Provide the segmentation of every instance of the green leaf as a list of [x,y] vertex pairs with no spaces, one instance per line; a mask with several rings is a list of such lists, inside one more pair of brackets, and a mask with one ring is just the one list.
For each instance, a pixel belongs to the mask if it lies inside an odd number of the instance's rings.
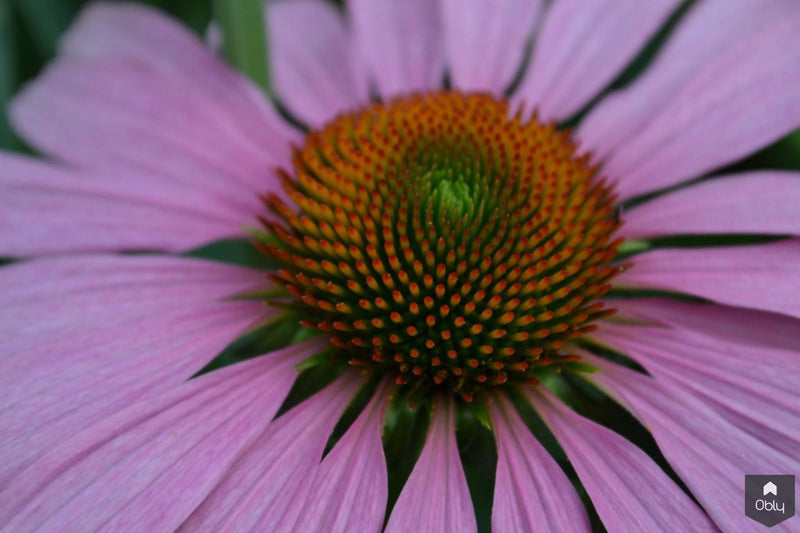
[[36,50],[42,58],[47,59],[54,57],[56,53],[58,41],[63,33],[68,27],[79,10],[82,4],[81,0],[18,0],[16,4],[24,22],[30,30]]
[[295,370],[299,372],[322,365],[330,363],[331,359],[331,353],[327,350],[316,354],[302,361],[302,362],[295,366]]
[[0,2],[0,147],[7,148],[15,148],[17,144],[7,116],[7,107],[19,81],[17,33],[14,23],[11,3]]
[[627,257],[634,254],[643,252],[650,248],[650,243],[646,241],[634,240],[626,240],[622,243],[621,243],[618,249],[618,257],[622,258]]
[[244,239],[226,239],[207,244],[184,253],[187,256],[221,261],[263,270],[268,271],[277,269],[277,265],[268,257],[263,253],[257,250],[251,241]]
[[223,35],[223,51],[230,64],[249,77],[264,89],[266,93],[270,95],[270,85],[266,30],[266,21],[263,11],[263,0],[214,0],[214,5],[216,17]]
[[428,397],[415,407],[411,409],[409,399],[406,394],[407,390],[398,389],[397,393],[393,396],[386,414],[386,418],[383,435],[384,450],[386,459],[388,478],[388,510],[393,507],[414,467],[424,445],[430,424],[431,405]]
[[565,371],[571,372],[584,373],[596,373],[600,371],[599,368],[585,363],[577,362],[567,362],[565,365]]
[[212,17],[212,11],[211,0],[138,0],[164,11],[184,24],[188,26],[202,39],[208,27]]
[[466,404],[480,424],[488,430],[492,432],[492,426],[490,418],[486,404],[482,401],[475,401],[470,403]]

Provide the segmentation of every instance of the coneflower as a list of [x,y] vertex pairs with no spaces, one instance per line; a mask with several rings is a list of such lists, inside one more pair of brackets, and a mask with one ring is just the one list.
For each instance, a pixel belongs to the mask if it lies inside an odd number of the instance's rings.
[[[19,95],[10,110],[17,132],[52,161],[0,153],[0,255],[23,259],[0,269],[0,391],[0,527],[7,532],[40,531],[477,531],[478,521],[459,449],[458,424],[485,425],[495,444],[483,463],[495,466],[491,526],[494,531],[589,531],[595,515],[609,531],[748,531],[754,526],[743,510],[745,474],[800,474],[800,351],[800,242],[800,175],[769,170],[693,181],[772,142],[800,125],[800,2],[773,0],[708,0],[689,7],[651,67],[633,84],[593,102],[683,3],[676,0],[604,2],[573,1],[351,0],[345,14],[320,0],[288,0],[268,5],[274,89],[285,109],[280,114],[251,82],[230,70],[191,34],[151,9],[130,4],[92,4],[62,41],[61,56]],[[563,391],[575,386],[618,403],[640,422],[655,445],[646,451],[568,402]],[[222,239],[248,237],[263,254],[263,269],[179,254]],[[263,354],[232,362],[216,356],[236,339]],[[709,246],[669,247],[666,237],[704,235]],[[386,469],[388,449],[407,462],[400,479]],[[302,131],[281,117],[288,113],[308,128]],[[718,239],[720,235],[773,237],[766,239]]]

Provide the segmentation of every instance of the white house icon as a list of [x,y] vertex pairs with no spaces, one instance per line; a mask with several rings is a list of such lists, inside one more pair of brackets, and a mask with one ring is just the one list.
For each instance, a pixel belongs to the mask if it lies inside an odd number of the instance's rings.
[[776,485],[772,482],[767,482],[763,487],[763,495],[766,496],[766,495],[771,493],[772,495],[777,496],[777,489]]

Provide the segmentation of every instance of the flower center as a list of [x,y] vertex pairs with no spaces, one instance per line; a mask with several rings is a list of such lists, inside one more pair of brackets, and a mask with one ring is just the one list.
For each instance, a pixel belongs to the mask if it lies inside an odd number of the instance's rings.
[[291,207],[272,194],[266,203],[282,222],[264,222],[276,241],[267,246],[268,253],[284,268],[274,277],[298,299],[302,310],[310,315],[304,323],[329,333],[334,344],[351,363],[396,373],[396,382],[421,391],[444,386],[470,400],[486,386],[535,381],[538,368],[577,359],[565,350],[566,343],[591,329],[591,321],[608,312],[598,300],[609,288],[609,280],[619,269],[609,265],[619,243],[610,241],[616,224],[612,194],[585,157],[579,157],[568,133],[557,131],[554,125],[508,117],[508,103],[486,95],[439,92],[400,98],[336,118],[320,130],[312,132],[294,156],[292,173],[283,173],[286,192],[296,205]]

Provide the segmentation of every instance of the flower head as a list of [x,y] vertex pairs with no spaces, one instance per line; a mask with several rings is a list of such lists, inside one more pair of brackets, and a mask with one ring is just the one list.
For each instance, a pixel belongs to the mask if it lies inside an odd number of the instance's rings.
[[[587,531],[601,523],[608,531],[743,531],[753,524],[741,510],[745,473],[798,473],[800,307],[791,288],[797,285],[800,183],[797,173],[766,171],[737,175],[712,174],[799,126],[800,5],[792,1],[713,0],[685,6],[674,0],[612,3],[454,0],[351,0],[343,13],[322,0],[277,0],[267,7],[276,107],[186,30],[151,9],[131,4],[93,4],[63,39],[61,56],[17,97],[10,113],[18,132],[53,162],[0,153],[0,255],[27,259],[3,267],[0,440],[0,524],[3,531],[477,531]],[[670,16],[675,28],[646,71],[627,87],[612,83]],[[248,235],[262,253],[232,266],[217,249]]]
[[608,187],[592,179],[597,169],[590,166],[587,157],[578,157],[568,136],[549,126],[509,118],[508,105],[487,95],[463,95],[455,92],[403,98],[335,119],[319,133],[311,133],[294,159],[294,175],[284,175],[287,193],[297,210],[273,195],[266,202],[285,224],[265,223],[281,245],[268,245],[267,252],[283,266],[274,278],[313,311],[308,325],[331,333],[331,340],[355,364],[394,372],[396,384],[429,391],[439,384],[471,401],[482,385],[535,382],[534,369],[575,359],[562,351],[568,341],[588,330],[590,322],[606,314],[600,300],[620,266],[610,266],[617,244],[609,239],[617,224]]

